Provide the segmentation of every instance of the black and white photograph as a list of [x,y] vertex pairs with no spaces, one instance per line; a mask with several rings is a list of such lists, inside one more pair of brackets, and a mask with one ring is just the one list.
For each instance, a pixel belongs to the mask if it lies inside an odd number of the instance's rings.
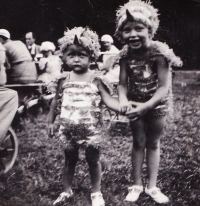
[[200,0],[42,0],[0,0],[0,206],[154,206],[158,205],[177,206],[200,206],[200,61]]

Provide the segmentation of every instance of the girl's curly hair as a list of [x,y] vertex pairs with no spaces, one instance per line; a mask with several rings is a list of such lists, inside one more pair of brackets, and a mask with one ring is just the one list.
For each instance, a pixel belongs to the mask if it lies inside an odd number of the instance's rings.
[[67,31],[64,32],[64,37],[62,37],[63,42],[61,46],[61,50],[63,54],[71,44],[79,44],[89,53],[92,60],[97,60],[98,56],[99,58],[100,50],[100,46],[98,36],[95,32],[91,30],[87,27],[86,28],[80,27],[76,27],[70,30],[68,28]]
[[159,25],[158,12],[159,11],[152,6],[150,1],[145,2],[141,0],[130,0],[129,2],[120,7],[117,11],[116,16],[117,16],[116,23],[116,30],[115,35],[123,44],[122,34],[122,30],[125,24],[129,21],[131,21],[130,18],[132,18],[132,21],[137,21],[142,23],[147,26],[149,30],[149,34],[153,37],[157,30]]

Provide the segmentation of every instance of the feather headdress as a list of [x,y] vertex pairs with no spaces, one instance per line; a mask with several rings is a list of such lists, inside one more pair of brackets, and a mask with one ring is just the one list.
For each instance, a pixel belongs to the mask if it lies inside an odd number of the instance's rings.
[[116,24],[116,31],[115,35],[119,40],[123,42],[122,37],[122,30],[124,25],[129,21],[137,21],[142,23],[148,26],[149,32],[151,36],[152,37],[153,37],[157,30],[159,25],[158,12],[159,11],[152,6],[150,1],[145,2],[141,0],[131,0],[123,6],[119,6],[121,7],[117,10],[116,17],[117,15]]
[[63,42],[61,46],[61,51],[64,53],[68,47],[69,46],[73,44],[78,44],[80,45],[88,51],[91,57],[95,60],[99,57],[100,51],[100,46],[98,38],[98,35],[87,27],[85,28],[80,27],[76,27],[70,30],[68,28],[68,30],[64,32],[64,37],[62,38]]

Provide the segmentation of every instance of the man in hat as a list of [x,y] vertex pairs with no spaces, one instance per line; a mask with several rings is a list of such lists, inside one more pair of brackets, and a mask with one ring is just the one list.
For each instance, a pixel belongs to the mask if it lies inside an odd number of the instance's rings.
[[0,41],[3,45],[6,50],[7,62],[7,81],[9,84],[22,83],[29,83],[36,82],[37,78],[37,72],[35,64],[32,62],[32,58],[26,46],[22,41],[16,40],[14,41],[10,39],[10,32],[4,29],[0,29]]

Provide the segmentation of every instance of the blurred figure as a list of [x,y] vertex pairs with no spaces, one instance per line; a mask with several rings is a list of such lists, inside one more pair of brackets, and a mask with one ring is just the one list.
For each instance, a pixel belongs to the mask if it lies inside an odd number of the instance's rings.
[[112,95],[115,93],[114,90],[116,90],[117,85],[119,81],[119,75],[120,69],[119,64],[116,59],[117,59],[117,55],[119,54],[119,50],[113,45],[113,38],[109,35],[106,34],[101,37],[101,49],[102,53],[98,61],[98,66],[101,71],[103,70],[104,72],[104,79],[106,79],[113,91],[111,92],[111,96]]
[[100,70],[104,70],[109,71],[113,64],[115,59],[114,57],[119,53],[119,51],[113,44],[113,38],[109,35],[106,34],[101,37],[101,51],[102,55],[100,57],[98,61],[98,65]]
[[43,55],[43,58],[40,59],[39,64],[39,70],[41,74],[42,75],[39,75],[37,82],[43,82],[47,84],[54,79],[59,76],[60,76],[61,72],[61,68],[62,62],[59,56],[54,55],[55,50],[55,46],[52,42],[46,41],[42,43],[40,49]]
[[10,39],[10,34],[7,30],[3,29],[0,29],[0,42],[2,43],[6,50],[6,54],[7,60],[6,64],[7,74],[7,79],[9,84],[22,83],[31,83],[36,81],[37,79],[37,72],[35,64],[32,61],[32,59],[30,54],[24,43],[18,40],[14,41]]
[[37,56],[37,54],[40,54],[40,45],[35,44],[36,38],[34,33],[33,32],[29,32],[27,33],[26,33],[25,37],[26,45],[32,57],[33,61],[38,61]]
[[55,51],[54,55],[56,55],[60,57],[62,60],[62,54],[60,48],[63,43],[63,38],[59,38],[57,41],[58,50]]
[[6,82],[6,74],[4,65],[6,60],[5,49],[0,42],[0,101],[1,99],[0,104],[0,145],[4,138],[7,131],[11,124],[18,107],[18,96],[16,91],[3,87]]

